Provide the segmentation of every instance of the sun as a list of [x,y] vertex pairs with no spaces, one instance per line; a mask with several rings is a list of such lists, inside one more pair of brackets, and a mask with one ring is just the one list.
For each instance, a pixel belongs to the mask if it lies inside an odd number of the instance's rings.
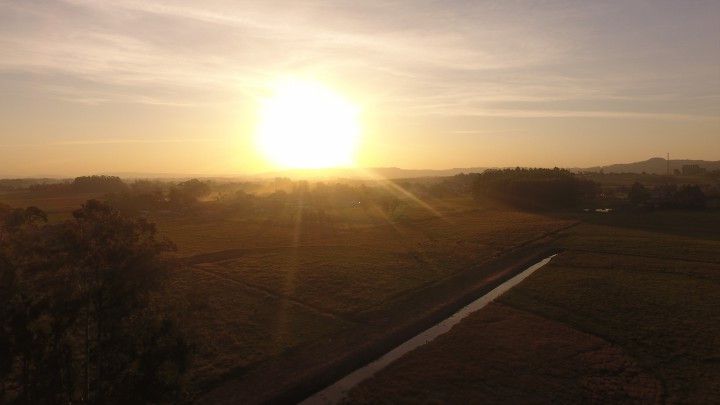
[[279,80],[273,87],[271,96],[261,101],[259,121],[256,131],[258,148],[270,161],[279,166],[289,168],[320,168],[353,166],[360,135],[359,109],[340,95],[329,88],[317,82],[294,79]]

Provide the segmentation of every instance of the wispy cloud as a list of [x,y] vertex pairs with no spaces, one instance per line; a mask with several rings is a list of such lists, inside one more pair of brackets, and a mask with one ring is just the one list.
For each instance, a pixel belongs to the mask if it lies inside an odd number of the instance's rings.
[[566,117],[595,118],[634,119],[669,120],[694,121],[718,121],[718,116],[711,116],[665,113],[650,113],[634,112],[612,111],[574,110],[474,110],[470,111],[458,111],[454,114],[458,116],[493,117],[537,118],[562,118]]
[[76,146],[99,145],[139,144],[170,144],[193,143],[210,143],[224,140],[215,138],[195,138],[161,139],[133,139],[120,138],[116,139],[87,139],[67,140],[38,143],[26,143],[4,144],[0,144],[1,148],[20,148],[37,147],[58,146]]
[[[345,0],[327,2],[314,0],[262,1],[208,0],[171,0],[160,2],[133,0],[0,1],[0,136],[0,147],[11,148],[75,145],[194,143],[209,142],[192,136],[210,130],[222,109],[226,138],[235,137],[234,114],[244,131],[253,118],[247,106],[264,93],[266,84],[279,74],[312,75],[353,94],[374,116],[376,127],[411,127],[407,132],[434,132],[437,139],[424,141],[433,152],[448,136],[503,131],[481,126],[490,121],[532,132],[535,121],[618,120],[616,128],[654,122],[651,133],[658,128],[691,128],[700,137],[717,128],[720,115],[720,24],[720,2],[709,0],[686,2],[619,1],[587,2],[548,1],[540,2]],[[102,123],[92,122],[83,127],[83,109],[112,118],[113,111],[131,111],[152,124],[147,132],[133,131],[142,123],[114,121],[114,131],[104,133],[110,139],[92,139]],[[37,104],[70,106],[74,119],[60,130],[33,117]],[[579,127],[557,125],[544,131],[584,132]],[[155,131],[169,139],[137,139],[132,136]],[[222,150],[229,162],[240,160],[233,151]],[[41,138],[49,142],[23,143],[27,139]],[[52,141],[55,133],[72,140]],[[55,119],[60,127],[64,123],[61,111]],[[375,142],[386,134],[376,128]],[[26,102],[25,115],[15,113]],[[189,134],[189,139],[172,138],[181,134]],[[406,150],[396,145],[387,150]]]
[[[417,86],[441,80],[447,70],[472,72],[521,67],[540,63],[558,53],[559,45],[541,37],[527,37],[507,27],[483,36],[463,19],[461,29],[435,25],[427,16],[436,5],[427,4],[398,9],[382,4],[363,12],[403,12],[408,20],[417,20],[421,26],[398,29],[390,19],[385,27],[372,23],[376,18],[358,19],[329,7],[320,7],[315,3],[288,2],[285,6],[244,3],[170,3],[155,4],[135,1],[109,1],[68,0],[58,3],[7,3],[1,6],[16,22],[37,29],[4,30],[2,44],[4,57],[0,69],[73,74],[86,79],[130,88],[136,93],[159,87],[193,88],[200,92],[219,89],[253,87],[278,71],[296,69],[343,75],[345,71],[362,69],[375,86],[383,89],[392,78],[388,73],[414,77]],[[502,41],[491,38],[496,34],[502,34]],[[127,92],[117,92],[122,98]],[[199,32],[197,37],[188,32]]]

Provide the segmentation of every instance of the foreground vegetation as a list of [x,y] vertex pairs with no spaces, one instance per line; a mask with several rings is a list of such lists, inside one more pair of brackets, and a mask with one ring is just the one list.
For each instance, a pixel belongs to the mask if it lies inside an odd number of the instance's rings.
[[[565,232],[562,242],[568,250],[500,299],[498,303],[476,313],[446,335],[408,355],[353,391],[348,402],[412,402],[427,398],[441,402],[466,402],[478,397],[490,402],[504,402],[511,398],[520,402],[625,402],[716,403],[720,398],[720,307],[720,254],[719,213],[662,213],[637,217],[628,223],[624,218],[600,217],[601,224],[581,225]],[[599,222],[595,216],[588,221]]]
[[119,403],[172,400],[180,397],[182,380],[190,347],[164,310],[151,304],[151,292],[162,285],[167,264],[158,256],[173,246],[155,238],[155,227],[144,220],[127,219],[112,207],[92,199],[73,213],[73,219],[49,225],[45,214],[37,208],[0,210],[0,332],[0,377],[2,402],[35,403]]
[[[362,330],[364,323],[360,316],[369,310],[381,311],[397,298],[430,285],[455,273],[488,261],[502,252],[568,225],[569,221],[509,210],[488,209],[484,210],[469,209],[441,218],[426,218],[416,221],[339,229],[332,232],[322,227],[272,225],[272,241],[257,233],[252,224],[231,222],[215,229],[215,234],[206,236],[226,249],[212,254],[190,255],[187,269],[174,275],[178,280],[176,296],[190,295],[187,303],[194,309],[186,313],[186,320],[200,336],[198,365],[203,371],[196,376],[198,381],[211,381],[230,371],[239,372],[257,362],[301,344],[350,328]],[[198,224],[198,230],[186,233],[197,235],[194,243],[205,242],[204,226]]]
[[[590,399],[612,390],[611,398],[700,398],[706,394],[681,391],[679,375],[709,375],[717,361],[709,354],[708,369],[657,371],[675,357],[655,359],[642,356],[673,344],[692,346],[677,334],[639,350],[624,343],[641,335],[615,337],[612,333],[636,320],[618,317],[617,324],[581,324],[577,319],[601,319],[632,308],[657,323],[643,326],[638,333],[660,334],[698,301],[687,302],[661,289],[671,284],[699,290],[706,302],[713,302],[714,284],[692,285],[684,278],[712,279],[718,259],[718,211],[650,205],[630,199],[633,181],[602,183],[559,170],[515,170],[410,181],[352,181],[324,184],[276,179],[268,182],[150,181],[123,182],[116,178],[96,177],[18,186],[0,194],[8,222],[3,230],[3,253],[14,272],[33,276],[2,279],[8,311],[37,307],[15,336],[38,336],[28,348],[58,347],[36,358],[21,350],[22,337],[7,347],[14,351],[4,368],[5,400],[27,401],[37,394],[62,402],[113,402],[111,386],[147,383],[157,391],[134,390],[140,401],[207,399],[202,393],[237,383],[236,398],[248,398],[245,394],[279,395],[307,370],[375,338],[379,343],[395,323],[426,316],[462,292],[468,279],[497,283],[500,269],[489,266],[508,253],[559,237],[568,251],[535,277],[556,273],[560,279],[529,280],[517,291],[479,317],[499,330],[466,326],[455,342],[483,339],[486,349],[468,347],[452,360],[454,342],[441,347],[444,358],[413,354],[420,365],[427,359],[467,370],[468,379],[435,384],[414,367],[404,365],[412,379],[388,369],[388,375],[353,393],[353,400],[378,400],[371,390],[397,400],[419,398],[410,380],[423,381],[439,393],[438,400],[486,393],[461,390],[462,385],[491,377],[479,371],[480,359],[516,359],[491,379],[498,388],[527,362],[544,365],[524,378],[525,387],[549,384],[568,395],[546,398],[567,401]],[[117,293],[133,305],[107,316],[88,282],[66,291],[61,277],[40,292],[34,273],[23,270],[30,263],[46,269],[38,275],[76,274],[73,279],[85,280],[97,270],[137,275],[143,283],[102,285],[104,292]],[[552,365],[555,358],[596,348],[614,359],[607,365],[626,379],[612,382],[625,388],[609,390],[601,382],[580,390],[568,382],[581,377],[597,382],[602,376],[605,355]],[[101,240],[82,233],[82,245],[58,248],[64,231],[77,236],[85,223],[103,231]],[[72,357],[52,380],[46,378],[37,365],[58,354]],[[547,330],[547,342],[529,359],[522,346],[535,345],[532,330]],[[593,305],[600,292],[611,297],[638,295],[636,307],[618,299]],[[664,294],[681,308],[650,312]],[[703,316],[718,319],[712,307],[696,307],[690,327]],[[496,393],[521,400],[531,398],[509,386]],[[712,181],[698,186],[710,202],[716,187]],[[24,375],[51,383],[42,390],[22,379]],[[117,247],[139,254],[137,262],[116,253]],[[409,380],[390,392],[384,385],[396,378]],[[71,214],[86,198],[99,198],[107,203],[94,202]],[[43,211],[12,209],[8,206],[38,205]],[[614,206],[611,214],[594,213],[594,207]],[[3,323],[7,329],[17,316],[7,311]],[[16,250],[25,246],[39,249],[31,256]],[[124,354],[116,359],[102,355],[109,349]],[[113,375],[98,365],[113,360]],[[272,377],[275,386],[252,384]],[[464,357],[478,359],[475,367],[461,361]],[[623,285],[623,294],[612,295],[614,285]],[[444,397],[442,386],[459,388]],[[99,332],[110,325],[123,333]],[[540,374],[555,373],[551,380],[536,377]],[[559,295],[549,305],[550,290]],[[699,263],[682,267],[688,258]],[[711,328],[703,338],[712,342]],[[104,342],[111,335],[121,342]],[[63,317],[51,312],[62,307]],[[73,260],[57,261],[58,254]],[[583,308],[604,313],[582,313]]]

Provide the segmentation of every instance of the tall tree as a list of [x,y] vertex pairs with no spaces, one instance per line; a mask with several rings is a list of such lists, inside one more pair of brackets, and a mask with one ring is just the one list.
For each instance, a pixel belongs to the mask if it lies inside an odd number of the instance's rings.
[[186,366],[189,345],[165,315],[150,304],[150,294],[161,282],[168,265],[160,254],[173,248],[169,242],[158,240],[154,226],[145,220],[125,217],[107,204],[92,200],[73,213],[73,220],[55,225],[40,224],[43,218],[39,210],[15,210],[5,214],[0,239],[0,261],[2,276],[3,329],[8,343],[6,361],[0,364],[7,400],[26,403],[117,403],[156,402],[179,395],[179,383]]

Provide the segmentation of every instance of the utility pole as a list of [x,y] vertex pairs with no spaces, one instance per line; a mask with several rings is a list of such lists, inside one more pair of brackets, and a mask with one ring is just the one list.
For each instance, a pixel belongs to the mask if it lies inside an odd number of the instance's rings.
[[669,178],[670,174],[670,156],[668,151],[667,156],[667,175]]

